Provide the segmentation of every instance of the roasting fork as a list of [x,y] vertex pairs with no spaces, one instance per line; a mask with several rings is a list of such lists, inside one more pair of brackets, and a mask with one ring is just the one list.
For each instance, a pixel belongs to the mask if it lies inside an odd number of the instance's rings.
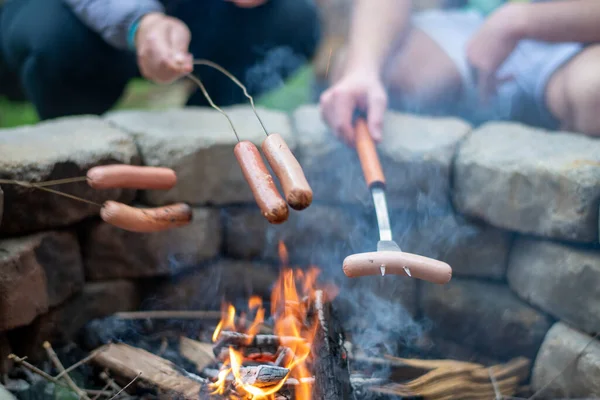
[[[377,244],[377,251],[392,251],[403,252],[394,240],[393,242],[385,189],[386,182],[374,142],[369,131],[365,120],[361,118],[356,120],[355,132],[356,148],[366,183],[371,193],[376,215],[379,231],[380,239]],[[386,265],[381,263],[380,268],[381,276],[385,276],[386,272]],[[403,269],[409,277],[412,277],[409,267],[404,266]]]

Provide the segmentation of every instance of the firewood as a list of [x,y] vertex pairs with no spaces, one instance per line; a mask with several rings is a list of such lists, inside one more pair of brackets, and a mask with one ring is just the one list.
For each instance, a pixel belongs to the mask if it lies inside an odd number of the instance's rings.
[[273,386],[286,378],[290,371],[289,369],[275,366],[265,365],[258,366],[240,367],[240,378],[243,384],[250,385],[261,388],[266,387]]
[[352,389],[346,351],[343,346],[345,339],[340,321],[334,311],[332,304],[327,300],[323,291],[316,290],[314,306],[319,324],[312,347],[312,353],[314,360],[313,373],[315,377],[315,382],[313,388],[313,399],[343,400],[352,398]]
[[113,371],[113,373],[131,381],[138,376],[140,380],[164,392],[171,393],[182,397],[186,400],[197,400],[201,389],[207,382],[198,377],[193,379],[181,369],[169,361],[143,350],[124,344],[109,344],[101,347],[102,351],[98,352],[94,360],[99,365]]
[[220,354],[222,348],[227,347],[242,348],[240,347],[252,348],[261,350],[273,350],[270,352],[275,353],[279,346],[292,346],[299,343],[306,343],[305,339],[298,337],[261,334],[253,336],[238,332],[226,331],[222,331],[219,335],[217,342],[212,350],[216,357]]
[[420,376],[405,383],[393,383],[369,387],[368,390],[376,393],[387,394],[405,397],[421,397],[427,400],[446,400],[494,398],[500,396],[513,396],[519,390],[519,384],[527,378],[530,361],[524,358],[517,358],[505,364],[488,367],[473,363],[449,360],[417,360],[388,357],[389,361],[410,366],[416,369],[429,371]]
[[216,361],[216,359],[212,351],[213,345],[210,343],[205,343],[196,341],[183,336],[181,336],[179,343],[179,350],[182,356],[195,364],[198,371],[202,371],[202,370]]

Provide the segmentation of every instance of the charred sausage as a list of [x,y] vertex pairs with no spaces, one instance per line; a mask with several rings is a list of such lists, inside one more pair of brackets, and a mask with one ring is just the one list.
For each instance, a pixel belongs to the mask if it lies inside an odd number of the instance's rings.
[[281,184],[286,200],[290,207],[296,210],[303,210],[311,205],[313,197],[313,193],[309,184],[299,163],[280,134],[269,134],[262,144],[262,149],[268,162]]
[[106,222],[117,227],[128,231],[137,232],[157,232],[186,225],[191,222],[193,215],[193,211],[189,205],[181,203],[155,208],[136,208],[114,201],[106,201],[103,206],[100,212],[101,218]]
[[134,166],[129,165],[118,164],[114,165],[109,165],[93,167],[87,172],[88,184],[95,189],[121,188],[140,189],[154,189],[165,190],[170,189],[175,186],[177,179],[175,172],[172,169],[160,167]]
[[346,276],[354,278],[358,277],[374,275],[381,275],[381,267],[385,266],[385,274],[407,275],[404,266],[409,269],[412,277],[438,284],[446,284],[452,279],[452,269],[447,263],[433,259],[409,253],[392,251],[380,251],[374,252],[356,254],[346,257],[343,263],[343,270]]
[[285,222],[289,215],[289,211],[288,206],[279,193],[271,175],[269,173],[256,145],[249,141],[241,141],[234,147],[234,153],[241,168],[244,176],[263,215],[271,224],[279,224]]

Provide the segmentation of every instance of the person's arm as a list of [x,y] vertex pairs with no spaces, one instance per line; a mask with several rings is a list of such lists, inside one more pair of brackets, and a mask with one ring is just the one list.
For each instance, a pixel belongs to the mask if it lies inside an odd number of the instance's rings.
[[587,43],[600,41],[600,0],[564,0],[556,1],[524,4],[523,11],[526,15],[522,30],[522,38],[551,42],[576,42]]
[[345,72],[353,70],[375,70],[380,72],[387,58],[397,41],[408,28],[412,6],[412,0],[355,0],[349,38],[348,55]]
[[132,34],[136,24],[142,16],[152,12],[165,12],[162,4],[157,0],[63,0],[73,11],[81,21],[91,29],[99,34],[109,44],[119,49],[126,49],[131,47]]

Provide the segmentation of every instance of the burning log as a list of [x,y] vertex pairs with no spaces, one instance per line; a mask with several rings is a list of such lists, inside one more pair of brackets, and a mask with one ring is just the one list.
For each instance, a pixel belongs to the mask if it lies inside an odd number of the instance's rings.
[[200,342],[181,336],[179,344],[179,350],[182,356],[195,364],[198,371],[201,371],[215,361],[212,351],[212,344]]
[[256,366],[242,367],[240,370],[240,375],[242,383],[252,385],[261,388],[272,386],[280,382],[287,377],[289,373],[289,369],[275,366],[265,365]]
[[208,383],[200,378],[187,373],[169,361],[143,350],[124,344],[110,344],[102,347],[93,361],[104,367],[110,369],[115,375],[131,380],[139,376],[140,380],[162,391],[180,396],[186,400],[197,400],[203,385]]
[[341,324],[334,312],[332,303],[327,301],[322,290],[317,290],[314,305],[319,324],[312,349],[314,360],[313,373],[315,377],[315,383],[313,387],[313,399],[344,400],[352,398],[352,389],[348,364],[348,359],[344,345],[345,340]]
[[260,353],[267,352],[275,354],[280,346],[289,346],[300,343],[305,343],[306,341],[302,338],[287,336],[283,336],[260,334],[254,336],[239,332],[223,331],[219,335],[219,339],[213,349],[214,356],[219,356],[223,348],[233,347],[237,349],[244,348],[257,349]]

